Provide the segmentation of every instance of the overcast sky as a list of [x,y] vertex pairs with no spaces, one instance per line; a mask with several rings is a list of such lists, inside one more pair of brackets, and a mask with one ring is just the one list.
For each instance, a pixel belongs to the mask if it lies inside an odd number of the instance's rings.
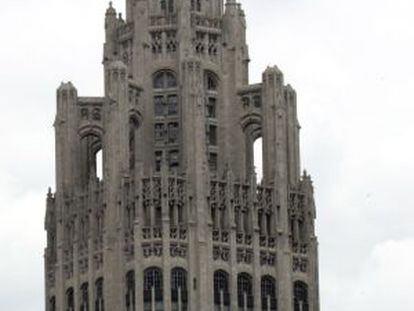
[[[413,196],[414,154],[413,136],[414,132],[414,2],[410,0],[242,0],[247,17],[251,65],[251,82],[259,82],[262,71],[269,65],[277,64],[298,93],[298,106],[301,125],[302,163],[314,178],[318,215],[317,221],[320,249],[321,311],[403,311],[412,309],[414,269],[414,201]],[[103,19],[107,2],[102,0],[2,0],[0,15],[0,311],[43,311],[43,250],[45,243],[43,223],[47,187],[54,184],[54,142],[52,125],[55,111],[55,91],[61,80],[72,80],[81,95],[102,95],[102,67]],[[113,5],[123,10],[125,0],[116,0]]]

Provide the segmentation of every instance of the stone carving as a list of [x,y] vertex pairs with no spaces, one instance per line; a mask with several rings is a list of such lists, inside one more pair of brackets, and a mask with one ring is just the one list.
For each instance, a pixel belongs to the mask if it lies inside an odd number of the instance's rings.
[[276,264],[276,253],[272,252],[265,251],[261,251],[260,254],[260,265],[265,266],[275,266]]
[[213,246],[213,259],[216,260],[221,260],[227,262],[229,261],[230,253],[230,249],[229,247],[221,246]]
[[302,257],[298,257],[294,256],[292,260],[292,268],[294,272],[300,272],[307,273],[308,261],[307,259]]

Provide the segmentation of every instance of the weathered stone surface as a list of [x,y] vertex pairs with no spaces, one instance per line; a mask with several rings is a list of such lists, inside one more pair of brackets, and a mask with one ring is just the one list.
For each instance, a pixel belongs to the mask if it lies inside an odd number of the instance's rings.
[[[248,84],[249,55],[245,37],[245,17],[239,3],[228,0],[224,8],[222,0],[152,0],[127,0],[126,21],[110,5],[105,18],[106,38],[104,49],[105,93],[103,97],[80,97],[73,83],[64,83],[57,89],[56,138],[56,191],[47,194],[45,269],[47,311],[86,310],[203,310],[258,310],[319,311],[317,242],[314,228],[315,210],[311,177],[300,172],[299,131],[296,109],[296,93],[290,85],[285,85],[282,72],[275,66],[264,70],[262,84]],[[253,142],[259,138],[263,138],[263,180],[257,185],[254,164]]]

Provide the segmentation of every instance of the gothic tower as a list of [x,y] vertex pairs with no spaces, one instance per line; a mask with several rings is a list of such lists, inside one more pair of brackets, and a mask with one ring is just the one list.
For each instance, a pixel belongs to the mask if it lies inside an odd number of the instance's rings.
[[[265,69],[261,84],[248,84],[249,53],[246,41],[245,13],[235,0],[172,0],[127,0],[125,20],[110,4],[105,17],[104,71],[105,93],[103,97],[81,97],[72,83],[62,83],[57,92],[57,111],[54,125],[56,134],[56,191],[48,193],[46,215],[47,247],[45,251],[46,311],[121,311],[209,311],[216,310],[319,311],[317,242],[314,225],[315,213],[311,176],[300,172],[299,131],[296,109],[296,93],[290,85],[285,85],[282,72],[275,66]],[[263,142],[263,180],[256,182],[253,145],[259,137]]]

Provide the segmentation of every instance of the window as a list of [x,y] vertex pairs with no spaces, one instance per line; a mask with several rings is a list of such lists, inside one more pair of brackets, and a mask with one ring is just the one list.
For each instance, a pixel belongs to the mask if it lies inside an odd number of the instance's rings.
[[161,166],[163,154],[162,151],[156,151],[155,154],[155,168],[156,172],[159,172],[161,170]]
[[135,163],[137,159],[137,134],[139,126],[139,124],[138,120],[131,116],[129,124],[130,125],[129,138],[129,166],[132,171],[135,167]]
[[72,287],[66,291],[66,296],[65,294],[66,300],[66,310],[69,311],[74,311],[74,291]]
[[296,281],[294,284],[294,311],[309,311],[308,296],[308,288],[306,284],[300,281]]
[[179,154],[178,150],[173,150],[169,152],[169,167],[173,169],[177,168],[179,165]]
[[[163,147],[169,144],[177,144],[180,136],[180,127],[178,115],[179,113],[179,101],[177,93],[177,81],[176,76],[172,71],[166,70],[161,70],[154,74],[153,78],[154,98],[154,113],[157,118],[157,123],[155,124],[154,133],[155,142],[159,144],[163,142]],[[179,168],[179,159],[178,152],[166,151],[167,153],[170,168]],[[163,152],[160,150],[155,152],[155,171],[160,171],[161,167]],[[158,149],[163,149],[160,145]]]
[[149,268],[144,271],[144,302],[144,311],[164,311],[163,300],[163,295],[162,274],[161,269],[153,267],[154,268]]
[[177,122],[173,122],[168,124],[168,139],[169,143],[177,143],[178,141],[178,124]]
[[191,10],[199,12],[201,11],[201,0],[191,0]]
[[81,285],[80,296],[80,311],[89,311],[89,298],[88,287],[88,283],[84,283]]
[[261,106],[261,96],[259,95],[254,95],[253,98],[253,103],[256,108],[260,108]]
[[174,11],[174,0],[160,0],[160,4],[161,10],[167,13],[173,13]]
[[164,101],[164,97],[162,96],[155,96],[154,99],[154,110],[155,116],[163,116],[164,114],[165,105]]
[[126,275],[126,293],[125,300],[126,310],[129,311],[135,311],[135,275],[134,271],[129,271]]
[[103,286],[104,286],[103,282],[103,278],[100,278],[96,281],[95,286],[95,311],[104,311],[104,295],[103,290],[104,292]]
[[186,271],[181,268],[174,268],[171,273],[171,291],[172,311],[187,311],[188,296],[187,289],[187,280]]
[[178,112],[178,103],[177,96],[175,95],[169,95],[167,98],[168,111],[168,115],[176,115]]
[[164,139],[165,135],[165,125],[162,123],[158,123],[156,124],[155,125],[155,140],[158,141],[162,141]]
[[214,97],[208,97],[207,99],[206,110],[206,114],[208,118],[216,118],[216,98]]
[[250,275],[246,273],[240,273],[238,276],[237,280],[238,298],[238,310],[241,311],[246,311],[244,310],[252,311],[253,309],[254,304],[254,300],[252,288],[252,279]]
[[230,309],[230,305],[229,282],[229,278],[228,273],[222,270],[219,270],[214,272],[214,310],[216,311],[220,310],[225,311],[229,311]]
[[261,280],[261,292],[262,310],[271,311],[275,311],[277,310],[276,289],[275,279],[273,277],[269,276],[263,276]]
[[154,75],[153,82],[153,88],[156,89],[176,88],[177,87],[177,83],[175,75],[172,71],[163,70],[158,72]]
[[217,171],[217,154],[215,153],[209,153],[208,161],[209,165],[210,171],[214,172]]
[[50,298],[49,301],[49,306],[48,311],[56,311],[56,300],[55,296],[54,296]]
[[208,72],[206,79],[207,86],[207,90],[212,91],[217,91],[218,85],[216,77],[213,74],[209,73]]
[[213,125],[210,125],[208,129],[209,129],[207,134],[208,140],[209,145],[216,146],[217,144],[217,127]]

